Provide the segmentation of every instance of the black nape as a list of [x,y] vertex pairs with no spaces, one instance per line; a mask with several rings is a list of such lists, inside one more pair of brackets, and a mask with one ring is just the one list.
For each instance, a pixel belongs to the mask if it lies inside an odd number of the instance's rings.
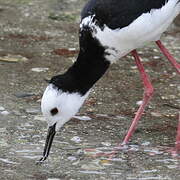
[[52,108],[50,112],[52,116],[56,115],[58,113],[58,109],[57,108],[53,108],[53,110]]

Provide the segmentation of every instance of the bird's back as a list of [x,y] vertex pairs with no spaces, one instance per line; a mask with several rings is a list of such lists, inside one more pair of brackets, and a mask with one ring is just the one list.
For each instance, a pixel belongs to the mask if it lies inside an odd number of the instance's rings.
[[84,29],[88,29],[92,34],[93,38],[98,40],[102,46],[106,48],[105,52],[105,56],[108,61],[113,62],[127,54],[134,49],[141,47],[145,44],[151,41],[158,41],[161,35],[173,21],[175,17],[179,14],[180,10],[180,0],[90,0],[85,6],[82,12],[81,30],[81,34],[84,34]]
[[98,21],[100,25],[106,24],[109,28],[113,29],[126,27],[127,26],[144,13],[150,12],[153,9],[159,9],[163,6],[169,1],[180,2],[179,0],[89,0],[87,4],[85,6],[81,13],[82,19],[90,15],[94,15],[95,14]]

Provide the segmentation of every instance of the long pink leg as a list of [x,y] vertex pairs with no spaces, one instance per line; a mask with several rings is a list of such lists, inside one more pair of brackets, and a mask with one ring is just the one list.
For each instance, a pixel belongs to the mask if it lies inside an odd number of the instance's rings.
[[180,64],[178,64],[176,60],[174,58],[165,47],[161,42],[159,39],[157,42],[156,40],[156,43],[162,52],[167,58],[171,64],[175,67],[177,72],[180,74]]
[[177,130],[176,140],[175,147],[168,150],[169,153],[170,151],[173,156],[176,156],[180,154],[180,112],[179,114],[179,118]]
[[153,87],[145,70],[142,63],[141,64],[140,58],[136,51],[137,50],[134,50],[131,52],[135,59],[136,64],[140,73],[141,78],[143,82],[144,88],[144,94],[143,101],[138,110],[136,114],[128,131],[123,141],[123,144],[127,144],[129,140],[133,134],[142,115],[146,106],[150,100],[153,94],[154,89],[153,88]]
[[179,119],[177,131],[176,142],[176,143],[175,147],[176,151],[180,151],[180,112],[179,115]]
[[[128,131],[123,141],[123,143],[118,145],[111,153],[105,154],[104,155],[108,156],[110,160],[114,155],[115,155],[122,146],[128,143],[135,130],[137,126],[138,122],[140,119],[143,113],[146,106],[150,100],[153,94],[154,89],[150,81],[148,76],[145,71],[143,65],[140,60],[140,58],[136,51],[137,50],[134,50],[131,52],[135,59],[136,64],[140,73],[141,78],[143,82],[144,88],[144,94],[143,101],[138,110],[136,114]],[[96,157],[103,154],[96,154],[94,157]]]
[[[157,42],[156,40],[156,43],[162,52],[167,58],[171,64],[175,67],[176,71],[180,74],[180,64],[178,64],[174,58],[164,46],[159,39]],[[179,115],[179,119],[176,138],[175,148],[173,148],[172,153],[173,154],[175,154],[180,153],[180,113]]]

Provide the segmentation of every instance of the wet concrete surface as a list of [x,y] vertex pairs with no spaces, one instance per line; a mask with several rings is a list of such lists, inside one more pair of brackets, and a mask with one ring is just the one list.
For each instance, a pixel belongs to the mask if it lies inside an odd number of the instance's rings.
[[[51,180],[60,179],[100,179],[155,180],[175,180],[180,179],[180,162],[178,157],[172,157],[166,150],[174,145],[178,115],[180,107],[180,88],[179,77],[166,59],[154,44],[150,44],[139,51],[146,69],[150,76],[155,89],[154,97],[147,108],[129,145],[120,151],[110,160],[105,156],[100,154],[111,152],[114,147],[123,140],[125,134],[138,107],[137,102],[142,99],[143,89],[137,69],[131,56],[124,57],[116,64],[112,65],[106,74],[95,86],[88,99],[78,115],[65,125],[63,129],[56,136],[49,159],[42,166],[34,163],[41,157],[47,130],[47,125],[40,111],[40,99],[47,84],[45,80],[56,74],[64,72],[75,60],[78,52],[78,33],[79,13],[86,0],[28,0],[0,0],[0,118],[0,179],[4,180],[45,179]],[[162,40],[178,61],[180,59],[180,28],[173,25],[171,29],[163,35]],[[177,25],[180,20],[176,20]]]

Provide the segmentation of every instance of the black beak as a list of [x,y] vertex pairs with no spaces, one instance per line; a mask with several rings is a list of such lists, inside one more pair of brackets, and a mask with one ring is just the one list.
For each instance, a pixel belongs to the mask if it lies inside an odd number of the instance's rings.
[[46,139],[45,147],[44,148],[43,157],[37,162],[38,164],[41,163],[46,160],[49,154],[51,147],[54,137],[54,136],[56,133],[55,129],[56,125],[55,123],[54,125],[49,127]]

